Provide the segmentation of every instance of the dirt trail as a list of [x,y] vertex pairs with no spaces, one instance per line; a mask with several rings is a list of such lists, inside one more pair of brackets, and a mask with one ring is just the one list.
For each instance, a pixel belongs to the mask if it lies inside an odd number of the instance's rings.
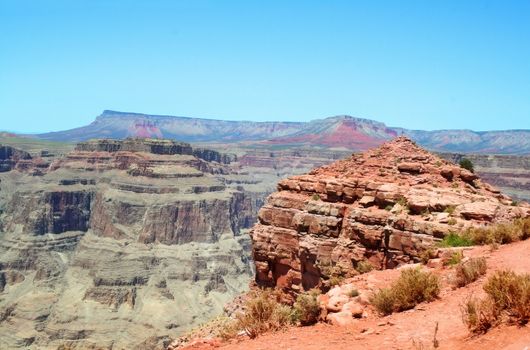
[[[438,321],[437,339],[439,343],[439,349],[493,349],[530,350],[530,327],[502,326],[494,329],[482,336],[471,337],[461,319],[460,305],[469,295],[482,295],[482,285],[486,276],[463,288],[457,289],[444,288],[439,299],[431,303],[420,304],[415,309],[385,317],[370,316],[349,327],[340,327],[323,324],[307,327],[294,327],[282,332],[267,334],[253,340],[248,339],[233,341],[218,348],[225,350],[264,350],[271,349],[294,350],[300,349],[309,350],[331,349],[338,350],[373,349],[431,349],[435,326]],[[486,247],[477,247],[465,255],[474,256],[486,256],[488,264],[488,275],[499,269],[511,269],[520,273],[530,273],[530,240],[503,246],[492,252]],[[398,271],[394,270],[376,271],[366,274],[385,284],[397,276]],[[211,345],[196,345],[187,349],[212,349]]]

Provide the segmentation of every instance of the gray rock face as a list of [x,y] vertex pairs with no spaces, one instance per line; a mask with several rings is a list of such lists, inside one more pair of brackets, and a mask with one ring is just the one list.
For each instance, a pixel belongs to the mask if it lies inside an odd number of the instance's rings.
[[220,313],[225,303],[247,288],[252,275],[247,230],[253,223],[266,191],[255,184],[245,187],[229,182],[242,176],[227,168],[216,153],[206,152],[201,153],[214,158],[211,162],[195,157],[190,146],[169,142],[135,140],[121,143],[109,142],[83,144],[64,158],[54,160],[41,176],[36,177],[27,172],[14,170],[0,174],[0,340],[8,349],[55,349],[62,346],[80,349],[117,349],[134,348],[140,344],[159,350],[184,331]]

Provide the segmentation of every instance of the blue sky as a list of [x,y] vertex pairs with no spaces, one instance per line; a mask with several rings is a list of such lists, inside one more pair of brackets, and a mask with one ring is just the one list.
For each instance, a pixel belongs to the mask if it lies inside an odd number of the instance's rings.
[[343,114],[375,119],[388,125],[419,129],[471,128],[476,130],[530,128],[530,1],[436,1],[254,1],[204,0],[144,1],[94,0],[54,1],[0,0],[0,129],[29,132],[60,130],[88,124],[104,109],[238,120],[308,120]]

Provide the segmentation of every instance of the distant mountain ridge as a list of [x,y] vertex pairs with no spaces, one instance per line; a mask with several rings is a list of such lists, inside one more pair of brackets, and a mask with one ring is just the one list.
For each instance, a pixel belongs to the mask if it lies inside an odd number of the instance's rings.
[[359,151],[375,147],[390,139],[400,135],[407,135],[424,147],[437,151],[500,154],[530,154],[530,130],[483,131],[461,130],[440,130],[432,131],[412,130],[396,127],[388,127],[383,123],[372,120],[347,116],[337,116],[305,122],[274,122],[232,121],[175,116],[157,115],[106,110],[89,125],[73,129],[36,135],[37,138],[48,140],[76,142],[97,138],[109,138],[118,139],[134,136],[143,137],[170,138],[188,142],[219,142],[223,143],[242,142],[254,142],[264,144],[294,146],[319,146],[329,148],[342,148]]

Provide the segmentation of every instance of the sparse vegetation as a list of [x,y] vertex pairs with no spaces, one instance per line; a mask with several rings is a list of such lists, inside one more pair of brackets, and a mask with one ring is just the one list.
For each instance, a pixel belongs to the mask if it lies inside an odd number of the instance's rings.
[[430,259],[436,258],[436,251],[430,248],[423,250],[419,255],[420,260],[423,264],[427,264]]
[[311,200],[318,201],[320,200],[320,196],[319,195],[315,193],[316,194],[313,194],[311,198],[313,199]]
[[449,214],[451,215],[455,212],[456,208],[456,206],[452,205],[447,206],[444,210],[444,212]]
[[446,265],[453,266],[458,264],[461,263],[462,259],[463,259],[463,255],[462,251],[458,250],[459,251],[454,251],[451,255],[450,259],[445,263]]
[[460,167],[464,168],[464,169],[468,170],[473,173],[474,173],[474,168],[473,164],[470,159],[464,158],[462,159],[461,159],[459,163]]
[[373,265],[369,262],[365,260],[363,260],[358,262],[355,268],[356,271],[362,274],[362,273],[366,273],[371,271],[374,269]]
[[244,305],[244,312],[236,316],[236,328],[244,330],[251,339],[266,332],[280,330],[293,322],[291,307],[282,304],[278,301],[278,297],[273,291],[267,290],[260,290],[251,293],[249,298]]
[[418,304],[425,301],[432,301],[437,297],[440,291],[440,283],[438,277],[429,272],[424,272],[419,269],[405,269],[401,274],[397,281],[392,284],[390,288],[383,288],[373,295],[371,301],[379,313],[385,315],[413,308]]
[[457,223],[457,220],[454,218],[450,218],[447,223],[448,225],[453,226]]
[[304,326],[313,324],[317,322],[320,315],[320,307],[317,298],[321,291],[317,289],[313,289],[309,291],[298,295],[296,301],[293,306],[293,320],[300,322],[300,324]]
[[393,206],[394,205],[388,204],[390,205],[387,205],[384,209],[388,211],[392,210]]
[[466,236],[475,243],[480,245],[496,243],[500,244],[504,244],[526,239],[530,237],[530,218],[519,218],[510,223],[502,223],[486,227],[472,228],[468,229],[465,233]]
[[481,276],[485,275],[487,268],[486,260],[483,256],[478,258],[473,258],[468,261],[459,263],[455,268],[455,287],[463,287],[477,280]]
[[497,311],[493,303],[490,299],[479,299],[470,297],[466,300],[461,308],[463,322],[473,334],[479,334],[484,333],[498,322],[498,316]]
[[359,293],[357,289],[354,288],[350,290],[347,294],[349,297],[353,298],[359,296]]
[[511,322],[516,322],[523,325],[529,322],[530,318],[530,274],[516,274],[515,272],[505,270],[503,271],[498,271],[488,279],[483,288],[487,294],[487,298],[481,299],[471,298],[466,301],[462,307],[462,316],[464,322],[472,333],[484,333],[489,329],[504,320]]

